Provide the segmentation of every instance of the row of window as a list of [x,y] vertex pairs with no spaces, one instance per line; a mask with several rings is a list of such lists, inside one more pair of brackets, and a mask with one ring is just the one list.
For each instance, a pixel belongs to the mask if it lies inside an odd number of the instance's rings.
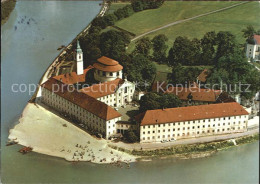
[[[171,126],[179,125],[183,125],[188,124],[186,125],[195,124],[196,122],[194,121],[187,121],[189,122],[184,122],[172,123],[162,124],[158,124],[158,127],[165,127],[166,125],[170,126],[173,125]],[[155,128],[156,125],[145,125],[147,126],[143,126],[142,125],[143,129],[148,128]],[[213,119],[206,119],[208,120],[207,122],[215,121],[218,120],[216,119],[221,120],[221,118],[215,118]],[[202,120],[196,120],[199,122],[196,123],[205,123],[207,121],[204,119]],[[224,117],[223,120],[231,120],[231,117]],[[238,116],[238,117],[240,120],[242,116]],[[233,119],[236,119],[236,116],[234,116]],[[246,119],[246,116],[245,117]]]
[[[195,126],[191,126],[193,127],[190,127],[176,128],[177,129],[173,128],[172,131],[175,131],[178,130],[179,132],[182,128],[182,130],[186,130],[195,129]],[[211,127],[211,125],[205,126],[207,125],[197,126],[197,128],[204,128],[208,127],[208,128],[212,127],[216,127],[216,126],[214,123]],[[233,125],[239,125],[241,124],[240,120],[239,122],[235,123],[237,122],[233,122]],[[218,126],[224,126],[226,125],[226,123],[224,123],[221,125],[219,122]],[[152,133],[150,132],[155,133],[155,130],[151,131],[147,131],[148,134]],[[166,131],[164,128],[162,131],[163,132],[167,132]],[[227,125],[231,125],[230,121],[229,123],[228,122]],[[169,132],[172,130],[170,129],[168,129],[168,133]],[[158,134],[159,132],[160,134],[161,130],[158,130]],[[145,131],[143,131],[143,134],[145,134]],[[243,122],[246,123],[246,121]]]
[[[196,134],[199,135],[211,133],[216,133],[216,132],[218,133],[223,132],[221,133],[226,132],[232,130],[232,131],[236,130],[240,130],[244,128],[245,130],[245,126],[241,127],[234,128],[236,127],[229,128],[226,128],[214,130],[200,131],[190,133],[190,132],[179,134],[181,133],[176,134],[172,134],[172,137],[171,136],[169,133],[168,136],[164,135],[160,136],[160,135],[156,137],[159,139],[168,137],[169,138],[170,138],[175,137],[173,138],[182,137],[195,136]],[[152,137],[144,137],[141,139],[146,140],[155,139],[155,136],[150,136]]]

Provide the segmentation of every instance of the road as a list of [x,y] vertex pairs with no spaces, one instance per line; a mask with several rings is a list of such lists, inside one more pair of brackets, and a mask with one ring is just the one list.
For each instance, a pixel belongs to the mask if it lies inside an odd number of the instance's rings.
[[178,140],[173,142],[161,143],[140,143],[128,144],[121,142],[115,143],[109,142],[110,145],[119,147],[124,148],[130,150],[134,150],[132,149],[139,150],[142,148],[142,150],[145,150],[158,149],[170,147],[176,145],[194,144],[211,142],[216,141],[226,140],[240,137],[254,134],[259,133],[259,127],[256,128],[245,132],[232,134],[219,135],[202,137],[187,139]]
[[223,8],[216,10],[206,13],[202,14],[189,18],[173,22],[168,24],[152,30],[137,36],[130,41],[134,41],[144,36],[149,34],[160,30],[163,29],[167,28],[171,26],[185,22],[191,20],[201,17],[209,15],[215,13],[229,9],[249,2],[243,2],[238,4],[237,4]]

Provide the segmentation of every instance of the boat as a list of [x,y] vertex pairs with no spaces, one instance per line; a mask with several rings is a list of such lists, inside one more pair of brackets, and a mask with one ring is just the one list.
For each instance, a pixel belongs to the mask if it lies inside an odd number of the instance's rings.
[[30,147],[24,147],[18,151],[23,154],[24,154],[28,153],[32,151],[32,148]]
[[9,146],[17,144],[19,142],[13,141],[9,141],[11,142],[7,142],[6,146]]

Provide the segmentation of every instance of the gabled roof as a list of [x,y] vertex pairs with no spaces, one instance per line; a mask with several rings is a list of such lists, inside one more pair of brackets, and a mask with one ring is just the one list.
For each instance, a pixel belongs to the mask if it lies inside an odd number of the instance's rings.
[[169,87],[165,93],[170,93],[174,94],[180,98],[182,100],[189,100],[188,96],[192,96],[192,100],[195,101],[213,102],[215,102],[220,94],[223,92],[220,90],[207,89],[199,88],[195,86],[196,87],[183,88],[185,87]]
[[260,35],[254,35],[254,37],[253,37],[255,41],[255,45],[256,44],[260,45]]
[[83,74],[81,75],[77,75],[77,73],[75,72],[68,73],[52,77],[60,81],[65,84],[74,84],[82,82],[85,82],[85,79],[87,72],[93,68],[93,66],[89,66],[89,67],[85,69]]
[[231,102],[233,103],[226,103],[214,104],[206,105],[192,106],[186,107],[172,108],[164,109],[150,110],[146,111],[144,115],[137,116],[137,118],[141,119],[140,122],[141,126],[144,125],[165,124],[164,123],[178,122],[189,121],[205,119],[213,118],[228,117],[233,116],[248,115],[248,113],[242,106],[235,102]]
[[208,69],[204,69],[197,78],[198,80],[202,82],[206,82],[207,78],[209,74],[209,70]]
[[107,121],[122,116],[121,114],[111,107],[102,102],[99,101],[83,93],[79,92],[71,85],[64,84],[61,82],[53,78],[52,78],[47,81],[41,85],[44,88],[48,90],[77,105],[102,119]]
[[84,88],[80,90],[81,92],[90,96],[94,98],[97,98],[109,95],[115,93],[118,88],[124,83],[124,80],[119,78],[116,79],[112,81],[108,81],[103,83],[95,84],[89,87]]

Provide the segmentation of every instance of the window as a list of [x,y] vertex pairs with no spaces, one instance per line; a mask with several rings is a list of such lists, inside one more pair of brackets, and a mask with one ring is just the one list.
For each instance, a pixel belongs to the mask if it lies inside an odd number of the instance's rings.
[[170,129],[168,129],[168,132],[170,132]]
[[119,72],[117,72],[117,76],[119,76]]
[[193,126],[192,129],[195,129],[195,126]]
[[106,76],[106,72],[103,71],[103,76]]
[[124,93],[127,93],[127,87],[125,87]]
[[155,133],[155,131],[152,132]]
[[185,127],[183,127],[183,130],[185,130]]
[[181,128],[178,128],[178,132],[180,129]]
[[175,131],[175,128],[173,128],[173,131]]
[[160,130],[158,130],[158,133],[160,133]]
[[150,131],[148,131],[148,134],[150,134]]

